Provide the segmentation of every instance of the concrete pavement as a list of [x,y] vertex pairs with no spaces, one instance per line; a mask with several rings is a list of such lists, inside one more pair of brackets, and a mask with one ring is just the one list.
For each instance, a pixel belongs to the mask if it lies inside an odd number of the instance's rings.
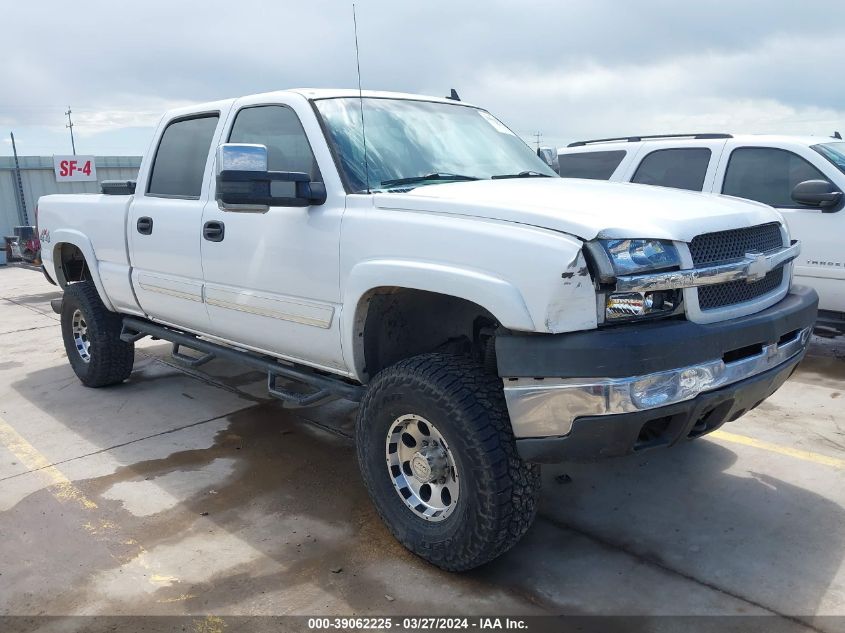
[[377,518],[358,476],[350,435],[356,408],[344,402],[292,413],[266,397],[263,375],[216,359],[199,370],[182,369],[169,360],[169,345],[146,340],[137,345],[135,372],[125,385],[94,391],[80,385],[66,362],[57,320],[48,303],[60,294],[36,271],[10,266],[0,272],[0,615],[131,614],[604,614],[619,615],[774,614],[793,627],[829,628],[831,621],[810,619],[816,615],[845,615],[845,342],[815,340],[809,356],[784,387],[758,409],[713,436],[676,448],[595,464],[546,467],[540,517],[526,539],[502,559],[462,576],[442,572],[415,558],[396,543]]

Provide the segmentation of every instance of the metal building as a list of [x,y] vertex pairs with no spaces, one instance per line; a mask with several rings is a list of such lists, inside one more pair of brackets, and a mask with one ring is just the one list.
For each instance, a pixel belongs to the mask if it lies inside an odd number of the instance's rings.
[[[137,178],[141,156],[95,156],[97,181],[67,182],[57,182],[54,172],[53,160],[52,156],[19,156],[19,164],[25,209],[29,224],[35,225],[35,206],[40,196],[56,193],[99,193],[101,180],[128,180]],[[18,193],[18,183],[15,171],[14,157],[8,156],[0,156],[0,239],[5,235],[12,235],[13,227],[23,224],[23,216]]]

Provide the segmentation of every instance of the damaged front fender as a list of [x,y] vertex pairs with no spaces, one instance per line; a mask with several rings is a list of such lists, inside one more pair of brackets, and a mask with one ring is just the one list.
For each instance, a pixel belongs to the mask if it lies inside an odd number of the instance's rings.
[[579,249],[560,273],[557,283],[552,289],[547,306],[544,324],[547,331],[553,333],[591,329],[597,327],[596,296],[594,284],[582,250]]

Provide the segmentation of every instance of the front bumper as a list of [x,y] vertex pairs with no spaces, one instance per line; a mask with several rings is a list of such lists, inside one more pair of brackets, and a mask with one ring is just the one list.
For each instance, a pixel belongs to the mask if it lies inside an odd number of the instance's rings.
[[639,449],[671,444],[683,436],[707,433],[729,419],[735,419],[773,393],[803,357],[816,316],[818,296],[812,289],[795,287],[780,303],[754,315],[707,325],[671,320],[561,335],[509,336],[497,338],[497,357],[512,425],[521,454],[532,461],[557,461],[624,454]]

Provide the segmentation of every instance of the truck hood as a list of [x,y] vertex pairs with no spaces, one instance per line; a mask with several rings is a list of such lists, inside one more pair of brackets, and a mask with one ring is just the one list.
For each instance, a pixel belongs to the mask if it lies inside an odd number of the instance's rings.
[[585,240],[597,238],[652,238],[689,242],[698,234],[756,225],[782,220],[779,213],[766,205],[730,197],[652,186],[589,180],[556,178],[519,178],[448,183],[418,187],[406,193],[379,193],[374,196],[374,205],[380,208],[469,216],[525,224],[563,232]]

